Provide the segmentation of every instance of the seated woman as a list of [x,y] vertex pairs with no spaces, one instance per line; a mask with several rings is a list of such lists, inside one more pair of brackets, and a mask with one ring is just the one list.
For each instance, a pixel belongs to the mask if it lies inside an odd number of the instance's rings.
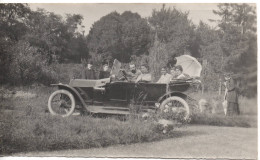
[[178,65],[175,67],[176,77],[175,79],[186,79],[187,78],[183,73],[183,69],[181,65]]
[[167,67],[162,67],[161,70],[161,76],[159,80],[156,82],[159,83],[168,84],[172,78],[172,75],[167,73],[166,68]]
[[177,75],[175,70],[175,66],[170,69],[170,73],[172,77],[172,79],[178,78],[177,77]]
[[141,64],[141,73],[137,78],[135,82],[135,83],[140,82],[151,82],[152,80],[152,76],[149,72],[149,67],[147,65],[143,64],[142,66]]

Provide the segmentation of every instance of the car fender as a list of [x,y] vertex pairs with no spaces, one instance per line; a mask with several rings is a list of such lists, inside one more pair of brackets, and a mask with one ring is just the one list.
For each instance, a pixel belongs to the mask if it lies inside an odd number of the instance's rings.
[[181,92],[169,92],[171,93],[167,93],[160,97],[157,102],[159,103],[163,103],[161,102],[164,101],[166,98],[174,96],[180,97],[184,99],[185,101],[187,98],[191,98],[189,96]]
[[79,100],[83,107],[83,108],[87,109],[88,112],[87,106],[85,102],[79,93],[76,89],[66,84],[51,84],[51,86],[56,86],[60,89],[63,89],[69,91],[74,96],[76,100]]

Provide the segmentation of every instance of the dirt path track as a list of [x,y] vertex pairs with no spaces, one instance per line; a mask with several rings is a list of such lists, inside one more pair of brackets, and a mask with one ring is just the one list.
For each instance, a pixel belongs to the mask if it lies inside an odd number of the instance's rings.
[[81,157],[137,157],[170,158],[213,158],[252,159],[257,159],[257,128],[248,128],[226,127],[202,126],[188,126],[188,127],[176,129],[177,138],[169,139],[164,140],[155,142],[147,143],[143,143],[128,145],[120,145],[103,148],[86,149],[78,150],[70,150],[47,152],[43,152],[25,153],[14,155],[15,156],[58,156]]

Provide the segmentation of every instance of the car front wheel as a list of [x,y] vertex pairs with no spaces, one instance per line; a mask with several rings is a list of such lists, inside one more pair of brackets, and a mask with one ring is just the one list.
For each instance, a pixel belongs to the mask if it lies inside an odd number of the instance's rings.
[[54,92],[50,95],[48,102],[48,108],[51,114],[54,115],[58,115],[64,117],[70,116],[74,111],[75,109],[75,99],[74,97],[69,91],[65,90],[58,90]]

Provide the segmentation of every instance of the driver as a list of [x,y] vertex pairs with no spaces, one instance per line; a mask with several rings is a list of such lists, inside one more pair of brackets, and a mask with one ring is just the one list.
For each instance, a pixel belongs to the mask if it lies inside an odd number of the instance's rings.
[[135,83],[140,82],[151,82],[152,78],[152,76],[149,72],[149,68],[148,65],[144,64],[142,65],[141,66],[141,73],[137,78],[135,82]]

